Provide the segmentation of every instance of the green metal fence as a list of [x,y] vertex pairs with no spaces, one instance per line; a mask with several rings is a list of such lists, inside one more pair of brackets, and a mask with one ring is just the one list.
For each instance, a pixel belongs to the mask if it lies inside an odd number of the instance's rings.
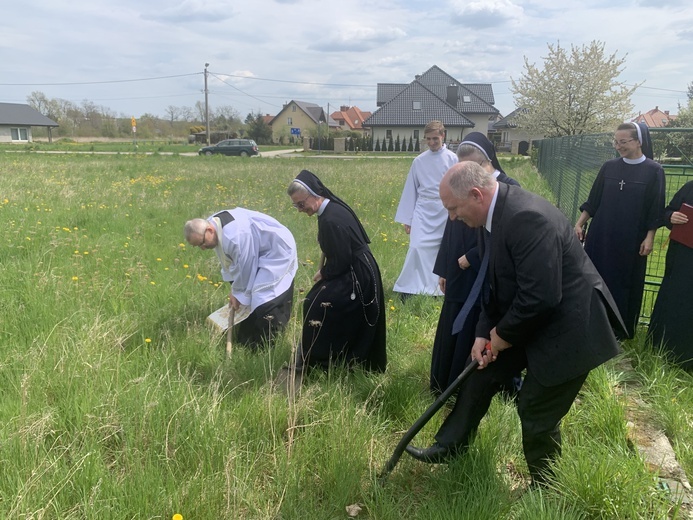
[[[576,222],[580,213],[579,206],[586,201],[591,187],[602,164],[606,161],[619,156],[612,145],[613,133],[604,133],[539,140],[532,143],[536,151],[537,168],[542,176],[548,183],[556,199],[556,204],[572,223]],[[693,179],[693,129],[673,128],[656,129],[652,127],[651,132],[655,157],[664,167],[666,179],[666,205],[683,184]],[[649,324],[649,319],[663,274],[669,232],[665,227],[657,231],[653,253],[649,256],[640,322]]]

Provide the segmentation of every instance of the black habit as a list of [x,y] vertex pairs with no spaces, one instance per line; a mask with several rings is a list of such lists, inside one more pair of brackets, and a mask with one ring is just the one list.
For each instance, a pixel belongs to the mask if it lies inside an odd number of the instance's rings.
[[303,306],[302,356],[304,365],[327,367],[332,363],[357,364],[368,370],[383,372],[386,367],[386,322],[383,287],[379,268],[370,250],[368,236],[352,209],[327,189],[313,173],[303,170],[296,179],[317,195],[330,200],[318,215],[318,243],[325,257],[325,263],[321,270],[322,279],[316,283],[308,293]]
[[[656,348],[661,344],[681,366],[687,369],[693,369],[693,290],[693,248],[670,239],[666,259],[665,272],[652,315],[649,330],[653,344]],[[693,181],[689,181],[676,193],[665,210],[665,223],[668,228],[672,229],[671,218],[672,212],[680,210],[682,203],[693,205]]]
[[635,164],[627,164],[622,157],[605,162],[601,168],[591,189],[588,200],[580,208],[592,217],[585,241],[585,250],[604,280],[614,299],[625,324],[628,339],[634,336],[641,308],[647,262],[647,256],[639,255],[639,249],[649,230],[655,230],[662,225],[662,213],[664,205],[665,189],[664,173],[661,165],[651,159]]

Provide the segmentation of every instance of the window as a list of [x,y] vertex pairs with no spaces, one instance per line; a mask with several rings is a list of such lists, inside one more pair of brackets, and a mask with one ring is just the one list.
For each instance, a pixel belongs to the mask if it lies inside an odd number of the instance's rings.
[[11,128],[11,137],[12,141],[28,141],[28,136],[27,129],[25,128]]
[[293,124],[292,119],[293,118],[289,117],[287,119],[287,123],[290,127]]
[[471,101],[471,97],[467,95],[463,96],[463,102],[468,103],[472,102]]
[[419,101],[413,101],[413,110],[421,110],[421,102]]
[[413,138],[416,140],[419,140],[419,130],[414,130]]
[[292,112],[296,112],[296,107],[297,109],[296,105],[292,105]]
[[386,139],[391,140],[392,138],[392,130],[386,130]]

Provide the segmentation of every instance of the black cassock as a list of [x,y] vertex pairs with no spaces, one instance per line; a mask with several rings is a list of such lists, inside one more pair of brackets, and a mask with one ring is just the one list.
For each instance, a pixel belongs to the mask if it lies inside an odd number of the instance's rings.
[[587,201],[579,209],[588,212],[592,219],[585,241],[585,250],[609,289],[617,305],[627,329],[628,337],[633,337],[640,313],[648,257],[639,255],[640,246],[648,231],[662,226],[662,214],[664,206],[664,172],[659,164],[649,159],[637,164],[628,164],[621,158],[608,161],[602,166],[592,187]]
[[[673,359],[689,370],[693,368],[693,308],[693,249],[670,239],[667,252],[665,272],[652,315],[649,330],[653,345],[657,348],[662,342],[666,351],[671,353]],[[672,227],[670,220],[672,212],[679,210],[683,202],[693,206],[693,181],[689,181],[675,194],[665,212],[665,222],[668,228]]]
[[[478,230],[468,227],[462,220],[448,220],[446,225],[433,271],[438,276],[446,279],[446,288],[433,346],[430,376],[430,390],[436,394],[442,393],[456,378],[463,370],[468,360],[475,337],[475,330],[480,312],[480,301],[475,302],[461,331],[457,334],[452,334],[453,323],[469,294],[479,271],[481,261],[478,251],[477,242]],[[458,258],[465,254],[471,266],[465,270],[459,267]]]
[[384,371],[386,367],[386,325],[383,287],[379,268],[370,250],[360,226],[350,211],[334,201],[330,201],[318,217],[318,242],[325,257],[325,264],[321,270],[322,279],[314,285],[307,295],[303,308],[302,353],[305,365],[327,367],[332,362],[361,365],[367,370]]

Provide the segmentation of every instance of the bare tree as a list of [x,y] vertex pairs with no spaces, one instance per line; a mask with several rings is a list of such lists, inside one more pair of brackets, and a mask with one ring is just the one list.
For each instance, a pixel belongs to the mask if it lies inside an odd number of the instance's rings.
[[578,47],[571,45],[570,51],[558,45],[548,45],[548,52],[541,69],[524,58],[525,69],[519,80],[512,80],[511,90],[514,95],[516,105],[525,109],[517,118],[517,124],[532,134],[542,134],[548,137],[593,133],[611,130],[629,117],[633,109],[630,97],[639,85],[628,87],[617,79],[623,70],[624,58],[618,58],[615,53],[607,56],[604,51],[605,43],[593,41],[588,45]]
[[174,123],[180,119],[182,110],[178,106],[168,105],[165,111],[169,122],[172,128]]

